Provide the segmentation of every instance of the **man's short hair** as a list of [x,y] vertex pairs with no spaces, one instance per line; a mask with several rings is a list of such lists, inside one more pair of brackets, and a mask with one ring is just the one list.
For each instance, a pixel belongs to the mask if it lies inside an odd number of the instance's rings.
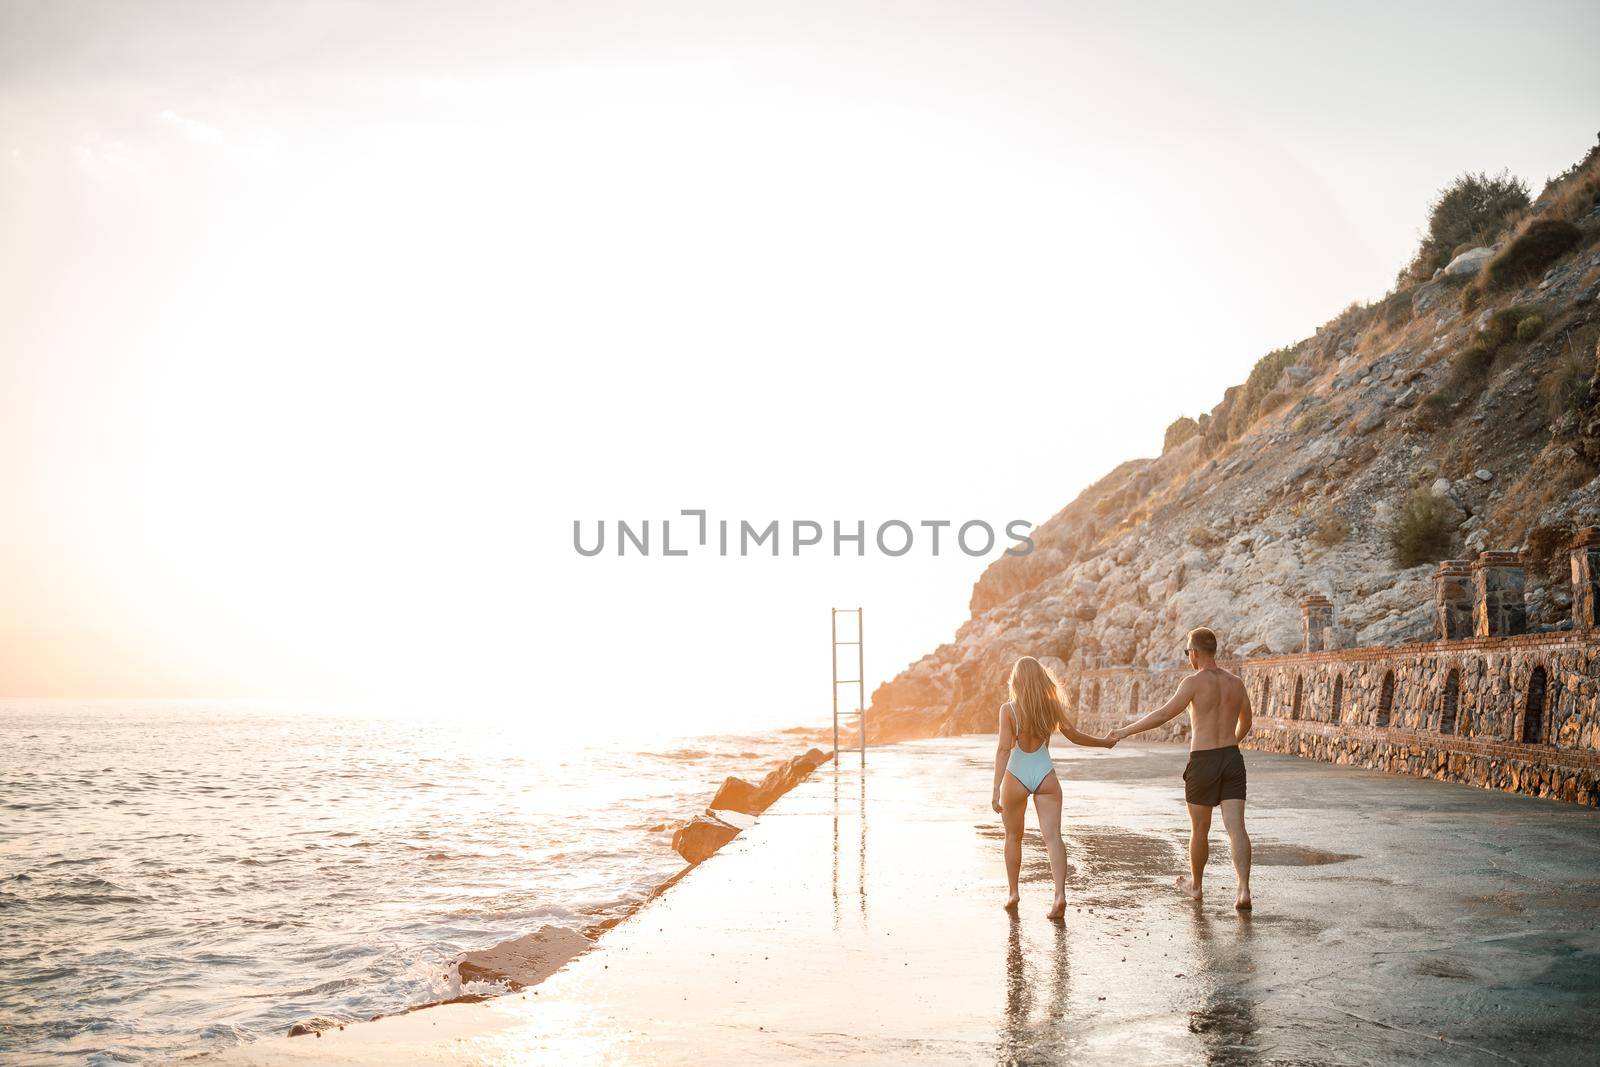
[[1198,652],[1215,656],[1217,648],[1217,639],[1215,634],[1210,628],[1200,627],[1189,631],[1188,638],[1191,646]]

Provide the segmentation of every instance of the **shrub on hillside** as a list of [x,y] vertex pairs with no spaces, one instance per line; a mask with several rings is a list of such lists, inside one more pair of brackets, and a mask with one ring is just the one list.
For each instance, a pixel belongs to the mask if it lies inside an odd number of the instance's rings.
[[1294,433],[1304,433],[1319,426],[1327,418],[1330,408],[1328,401],[1320,401],[1303,410],[1295,419],[1291,427]]
[[1515,337],[1518,342],[1526,343],[1534,339],[1542,332],[1544,325],[1543,316],[1537,313],[1532,313],[1522,319],[1516,326]]
[[1266,405],[1267,398],[1272,397],[1271,403],[1275,406],[1287,399],[1287,395],[1281,392],[1274,396],[1275,388],[1285,368],[1292,364],[1296,356],[1295,348],[1285,347],[1270,352],[1257,361],[1230,407],[1229,437],[1237,437],[1255,421],[1264,410],[1270,410]]
[[1595,361],[1569,344],[1563,355],[1541,380],[1540,387],[1551,425],[1560,422],[1565,416],[1579,411],[1588,395],[1595,372]]
[[1469,314],[1476,310],[1481,300],[1482,292],[1476,285],[1469,285],[1461,291],[1460,304],[1463,314]]
[[1446,265],[1458,248],[1485,245],[1503,229],[1509,220],[1529,204],[1529,190],[1525,182],[1503,171],[1497,175],[1463,173],[1440,191],[1429,207],[1428,229],[1413,260],[1401,273],[1401,279],[1417,282],[1428,280],[1436,270]]
[[1600,201],[1600,144],[1590,149],[1583,158],[1548,183],[1538,198],[1551,202],[1546,216],[1575,220],[1591,212]]
[[1202,431],[1197,421],[1186,416],[1181,416],[1169,425],[1165,432],[1163,446],[1163,454],[1184,443]]
[[1211,548],[1221,543],[1221,539],[1207,527],[1197,526],[1191,529],[1187,539],[1190,544],[1203,549]]
[[1520,306],[1500,309],[1492,314],[1483,332],[1482,336],[1492,348],[1498,348],[1515,338],[1522,322],[1530,318],[1537,317],[1537,313],[1529,306]]
[[1402,289],[1389,294],[1379,305],[1379,313],[1386,328],[1393,330],[1398,329],[1410,321],[1413,316],[1413,306],[1410,291]]
[[1495,348],[1485,338],[1481,337],[1474,340],[1453,359],[1448,384],[1458,390],[1474,387],[1486,379],[1494,360]]
[[1428,487],[1415,489],[1403,502],[1386,532],[1395,563],[1401,567],[1410,567],[1450,557],[1455,517],[1453,509],[1445,499],[1434,495]]
[[1509,240],[1505,247],[1485,264],[1483,271],[1484,284],[1489,288],[1504,288],[1525,283],[1573,248],[1582,240],[1582,233],[1577,226],[1563,219],[1541,218],[1531,221]]

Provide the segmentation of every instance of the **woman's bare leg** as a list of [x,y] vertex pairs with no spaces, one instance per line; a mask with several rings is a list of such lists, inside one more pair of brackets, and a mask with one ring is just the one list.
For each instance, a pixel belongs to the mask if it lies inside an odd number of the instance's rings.
[[1005,831],[1004,853],[1009,892],[1005,907],[1009,909],[1017,907],[1019,900],[1019,883],[1022,840],[1028,791],[1009,772],[1004,775],[1001,791],[1002,818]]
[[1057,775],[1053,771],[1047,775],[1034,795],[1035,807],[1049,860],[1054,884],[1055,895],[1048,917],[1058,919],[1063,916],[1066,905],[1064,887],[1066,868],[1065,850],[1061,834],[1061,821],[1063,798]]

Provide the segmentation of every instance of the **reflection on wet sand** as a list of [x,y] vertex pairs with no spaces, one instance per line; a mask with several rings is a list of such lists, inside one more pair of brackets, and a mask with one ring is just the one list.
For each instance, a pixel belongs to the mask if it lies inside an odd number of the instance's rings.
[[832,847],[831,870],[832,908],[835,931],[840,928],[842,913],[840,888],[841,866],[841,813],[846,802],[842,796],[841,785],[847,775],[855,783],[857,794],[857,815],[858,837],[856,853],[857,879],[856,893],[859,913],[864,923],[867,917],[867,789],[866,768],[864,762],[856,767],[853,773],[836,762],[832,766]]
[[[1070,971],[1067,928],[1062,924],[1051,924],[1051,954],[1042,962],[1048,971],[1038,976],[1027,959],[1022,934],[1022,918],[1010,913],[1005,969],[1006,997],[999,1035],[999,1062],[1014,1064],[1061,1062],[1072,1053],[1073,1029],[1069,1020]],[[1045,1000],[1041,1009],[1039,1002],[1042,993]]]
[[1251,944],[1253,936],[1252,916],[1247,912],[1238,912],[1226,919],[1217,921],[1203,904],[1193,904],[1191,922],[1195,955],[1195,973],[1190,976],[1199,990],[1202,1005],[1189,1013],[1188,1029],[1200,1039],[1206,1063],[1218,1067],[1243,1067],[1261,1062],[1257,1015],[1258,994],[1255,986],[1256,966]]

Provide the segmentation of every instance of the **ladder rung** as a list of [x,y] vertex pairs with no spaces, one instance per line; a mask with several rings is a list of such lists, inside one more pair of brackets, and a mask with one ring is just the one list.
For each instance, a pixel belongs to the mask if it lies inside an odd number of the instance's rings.
[[836,685],[855,684],[860,684],[862,679],[837,679],[835,683]]
[[858,716],[866,714],[861,710],[854,710],[852,711],[840,711],[835,713],[838,717],[849,716]]
[[858,641],[836,641],[833,642],[837,646],[855,646],[861,643]]

